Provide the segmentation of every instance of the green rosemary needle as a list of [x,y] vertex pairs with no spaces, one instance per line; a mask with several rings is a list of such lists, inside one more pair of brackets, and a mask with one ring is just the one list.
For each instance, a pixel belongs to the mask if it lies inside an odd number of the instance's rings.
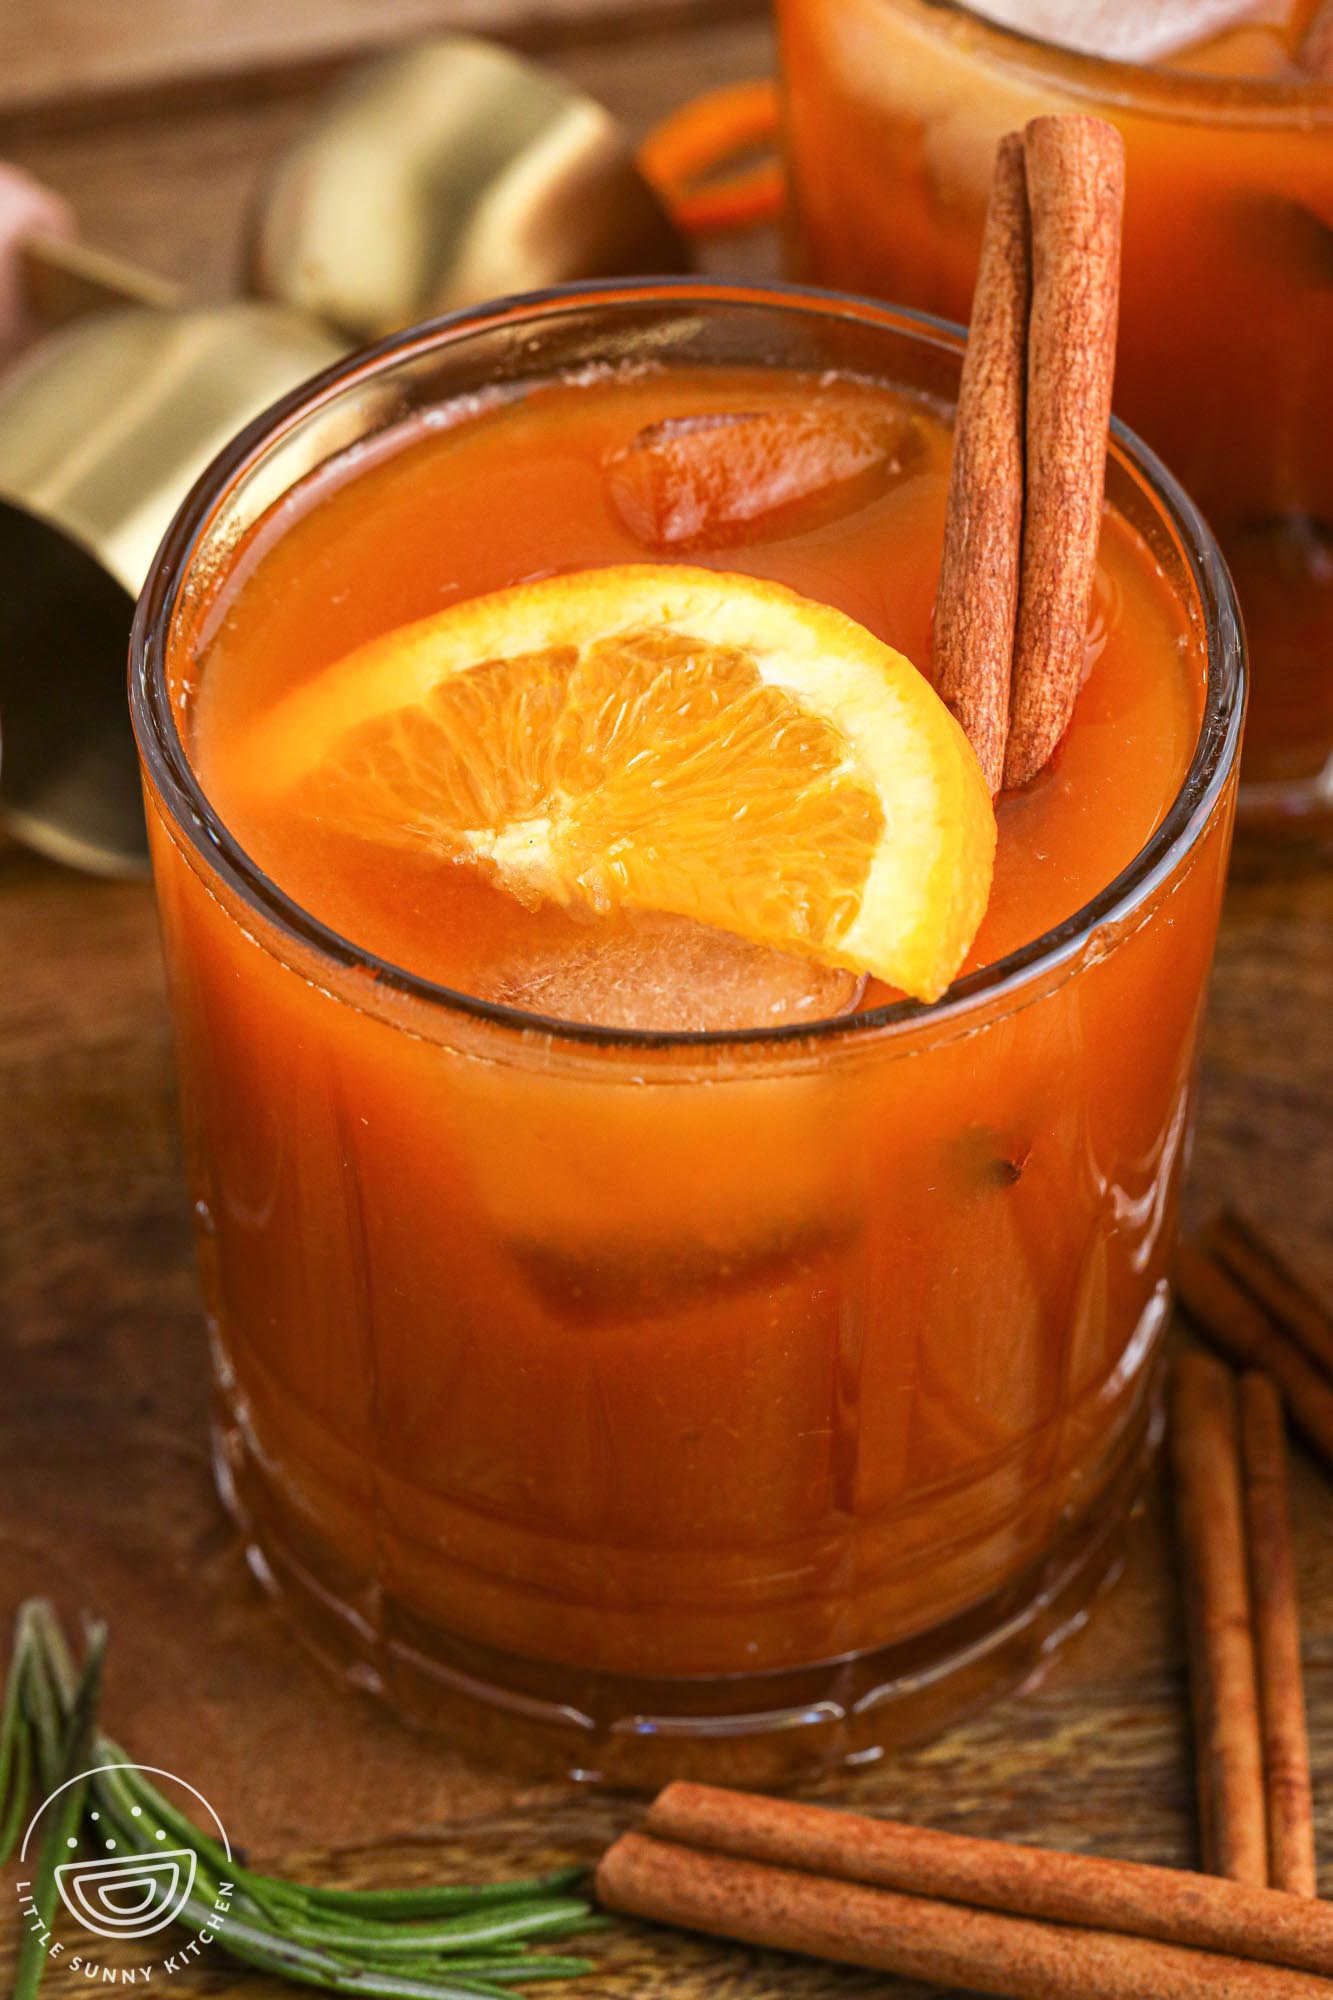
[[23,1693],[36,1645],[35,1629],[29,1607],[25,1606],[16,1621],[12,1660],[0,1716],[0,1858],[9,1856],[17,1840],[32,1784],[33,1746],[24,1708]]
[[[158,1852],[146,1828],[163,1828],[195,1857],[194,1885],[176,1920],[196,1930],[213,1925],[218,1948],[236,1960],[291,1982],[370,2000],[513,2000],[512,1987],[529,1981],[574,1979],[594,1969],[586,1958],[536,1952],[531,1947],[605,1924],[574,1891],[585,1871],[573,1867],[503,1883],[380,1890],[326,1888],[265,1876],[240,1864],[159,1793],[148,1775],[95,1727],[105,1631],[91,1632],[80,1670],[50,1605],[35,1599],[19,1609],[0,1720],[0,1864],[18,1841],[32,1793],[60,1796],[46,1823],[32,1896],[41,1924],[25,1930],[13,2000],[34,2000],[46,1962],[41,1932],[50,1929],[56,1906],[55,1868],[91,1811],[126,1854]],[[226,1891],[230,1904],[221,1922],[214,1908]]]
[[[106,1628],[99,1626],[90,1634],[85,1668],[67,1711],[62,1716],[57,1750],[50,1738],[51,1718],[49,1709],[43,1707],[38,1762],[48,1769],[59,1769],[53,1808],[43,1832],[32,1899],[40,1924],[24,1926],[14,1989],[14,2000],[31,2000],[38,1990],[45,1965],[44,1931],[48,1934],[54,1917],[57,1892],[56,1868],[81,1824],[88,1785],[86,1774],[94,1752],[96,1712]],[[27,1658],[24,1685],[34,1687],[41,1672],[40,1638]]]

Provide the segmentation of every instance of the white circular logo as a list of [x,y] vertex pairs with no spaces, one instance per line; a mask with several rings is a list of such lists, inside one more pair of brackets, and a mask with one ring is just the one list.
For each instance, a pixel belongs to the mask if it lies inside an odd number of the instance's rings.
[[[86,1854],[77,1835],[67,1838],[71,1856],[55,1866],[55,1886],[65,1910],[82,1929],[101,1939],[119,1942],[148,1939],[175,1922],[185,1922],[196,1934],[151,1969],[169,1974],[198,1956],[201,1947],[211,1943],[225,1920],[234,1886],[227,1880],[208,1890],[208,1900],[190,1907],[199,1869],[196,1850],[182,1845],[170,1825],[159,1824],[150,1805],[136,1803],[128,1808],[136,1843],[129,1848],[120,1829],[93,1807],[84,1817],[93,1852]],[[230,1862],[231,1847],[222,1821],[201,1792],[161,1767],[108,1763],[67,1780],[43,1801],[26,1829],[19,1856],[20,1868],[41,1849],[44,1817],[65,1791],[103,1773],[136,1773],[178,1788],[207,1816],[209,1835]],[[72,1952],[48,1930],[34,1898],[32,1881],[18,1881],[20,1906],[27,1928],[36,1931],[49,1958],[64,1957],[71,1969],[95,1978],[99,1970],[86,1951]]]
[[156,1855],[131,1855],[87,1862],[76,1860],[57,1865],[55,1873],[59,1895],[68,1912],[100,1937],[143,1938],[165,1927],[182,1912],[195,1882],[196,1856],[183,1848]]

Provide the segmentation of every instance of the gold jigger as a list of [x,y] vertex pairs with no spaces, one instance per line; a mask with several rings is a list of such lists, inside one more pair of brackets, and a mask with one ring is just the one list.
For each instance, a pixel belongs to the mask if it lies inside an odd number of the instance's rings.
[[584,277],[687,270],[690,255],[658,196],[638,170],[628,134],[604,108],[560,77],[495,44],[462,35],[444,35],[403,48],[360,68],[337,85],[312,123],[281,158],[255,212],[247,275],[251,290],[316,315],[359,340],[381,336],[423,318],[495,297]]
[[[105,303],[133,288],[122,268],[69,244],[51,250],[34,296],[55,319],[101,307],[38,342],[0,383],[0,808],[14,836],[62,861],[108,875],[137,871],[147,860],[137,764],[125,695],[125,658],[133,605],[161,537],[190,485],[223,444],[266,405],[339,356],[346,343],[295,313],[255,301],[184,310]],[[155,280],[135,273],[141,298]],[[42,263],[41,243],[24,253]]]

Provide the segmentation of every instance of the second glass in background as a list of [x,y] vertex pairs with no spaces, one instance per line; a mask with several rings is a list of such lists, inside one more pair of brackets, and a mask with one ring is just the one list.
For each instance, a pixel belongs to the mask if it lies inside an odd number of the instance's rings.
[[952,0],[778,0],[797,257],[805,276],[967,320],[996,140],[1040,114],[1079,108],[1113,120],[1126,140],[1128,172],[1117,412],[1157,449],[1208,515],[1237,581],[1255,667],[1241,794],[1242,822],[1265,829],[1333,827],[1333,293],[1333,81],[1238,79],[1133,66],[1075,54],[986,23]]

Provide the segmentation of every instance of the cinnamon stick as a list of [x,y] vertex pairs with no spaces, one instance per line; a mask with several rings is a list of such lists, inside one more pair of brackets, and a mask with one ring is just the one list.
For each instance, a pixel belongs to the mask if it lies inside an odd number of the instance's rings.
[[597,1871],[597,1894],[607,1907],[698,1931],[1016,2000],[1331,2000],[1333,1984],[1312,1974],[1106,1932],[1059,1926],[875,1888],[692,1849],[639,1833],[627,1833],[606,1853]]
[[1297,53],[1297,59],[1303,68],[1318,76],[1333,77],[1333,0],[1322,0],[1322,4],[1317,6],[1301,38]]
[[1032,295],[1027,354],[1025,506],[1004,783],[1023,785],[1045,766],[1069,725],[1081,683],[1101,521],[1118,311],[1120,235],[1124,181],[1123,143],[1114,128],[1093,116],[1066,115],[1037,118],[1025,128],[1024,147],[1032,242]]
[[1333,1311],[1319,1299],[1307,1282],[1295,1272],[1271,1240],[1253,1222],[1230,1208],[1215,1215],[1202,1232],[1202,1242],[1208,1251],[1305,1352],[1307,1357],[1333,1381]]
[[1317,1893],[1312,1794],[1301,1663],[1300,1631],[1288,1505],[1282,1401],[1269,1377],[1248,1372],[1240,1384],[1241,1431],[1252,1604],[1254,1608],[1269,1841],[1269,1879],[1274,1888],[1312,1899]]
[[677,1781],[664,1789],[647,1810],[644,1831],[675,1843],[871,1886],[1010,1914],[1120,1933],[1318,1972],[1333,1972],[1333,1907],[1210,1876],[915,1827],[844,1811]]
[[1301,1348],[1205,1250],[1186,1239],[1177,1248],[1174,1272],[1177,1295],[1185,1311],[1207,1340],[1239,1367],[1257,1369],[1272,1376],[1282,1393],[1292,1421],[1329,1465],[1333,1468],[1333,1386]]
[[944,541],[935,612],[933,654],[937,689],[970,739],[993,798],[1001,790],[1004,774],[1024,504],[1024,409],[1031,256],[1023,140],[1016,132],[1001,139],[997,153],[957,404]]
[[1178,1356],[1174,1374],[1172,1441],[1178,1533],[1183,1555],[1204,1859],[1206,1867],[1244,1883],[1262,1887],[1268,1880],[1267,1833],[1257,1679],[1242,1506],[1236,1391],[1231,1371],[1212,1357],[1192,1349]]

